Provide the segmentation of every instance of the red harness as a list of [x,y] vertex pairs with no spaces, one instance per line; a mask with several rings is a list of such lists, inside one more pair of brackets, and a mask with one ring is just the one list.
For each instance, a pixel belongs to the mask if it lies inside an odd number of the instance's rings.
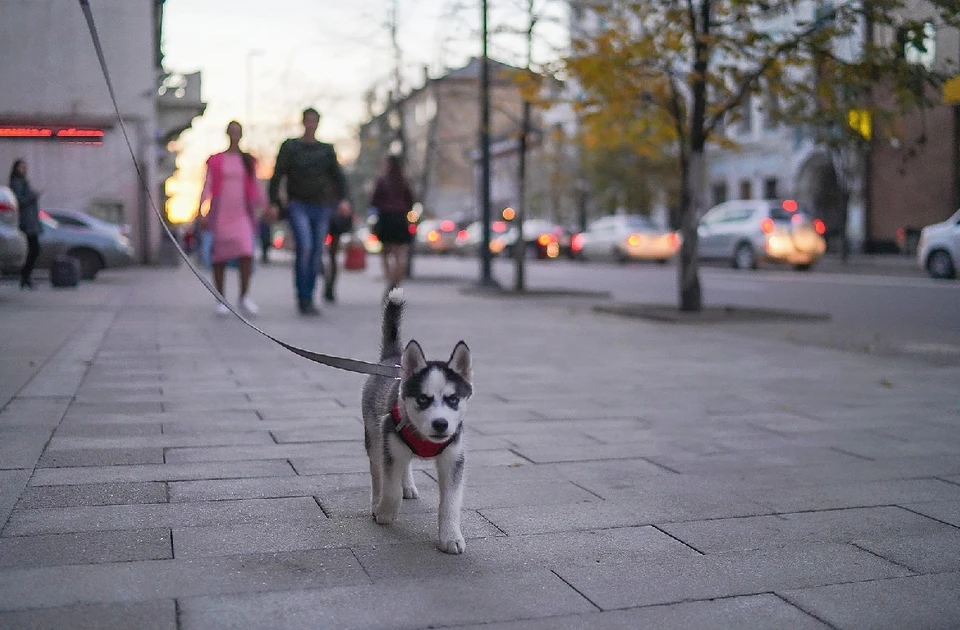
[[399,410],[399,406],[394,406],[391,413],[393,419],[397,428],[398,435],[417,457],[425,459],[435,458],[459,436],[459,427],[455,434],[445,441],[438,443],[426,439],[408,423],[403,422]]

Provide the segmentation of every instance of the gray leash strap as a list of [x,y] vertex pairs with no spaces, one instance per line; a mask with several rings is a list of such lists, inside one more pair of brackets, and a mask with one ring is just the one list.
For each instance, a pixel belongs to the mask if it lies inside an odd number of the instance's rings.
[[395,378],[399,376],[399,366],[384,365],[319,353],[300,348],[276,338],[255,325],[247,319],[219,293],[209,280],[201,273],[191,261],[168,226],[157,206],[135,155],[118,103],[90,6],[88,0],[78,0],[85,17],[99,62],[121,130],[141,185],[154,212],[157,216],[164,230],[174,245],[178,253],[196,277],[210,293],[246,326],[289,351],[308,360],[334,368],[357,373]]

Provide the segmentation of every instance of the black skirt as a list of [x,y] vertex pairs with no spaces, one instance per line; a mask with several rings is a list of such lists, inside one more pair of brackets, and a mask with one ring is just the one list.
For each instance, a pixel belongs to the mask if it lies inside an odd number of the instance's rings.
[[374,232],[381,242],[387,244],[407,244],[412,241],[413,235],[411,234],[410,225],[405,213],[399,212],[379,212]]

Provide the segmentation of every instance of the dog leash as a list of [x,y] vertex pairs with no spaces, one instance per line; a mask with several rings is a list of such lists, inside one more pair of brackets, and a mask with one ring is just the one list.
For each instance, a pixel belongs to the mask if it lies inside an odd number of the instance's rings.
[[151,207],[158,218],[162,227],[174,245],[179,255],[204,287],[235,316],[249,328],[289,351],[305,359],[334,368],[357,373],[395,378],[399,378],[399,366],[384,365],[310,351],[285,342],[266,332],[249,321],[222,296],[211,283],[193,264],[168,226],[154,199],[134,152],[118,103],[90,5],[88,0],[78,0],[85,17],[97,56],[120,127],[139,180]]

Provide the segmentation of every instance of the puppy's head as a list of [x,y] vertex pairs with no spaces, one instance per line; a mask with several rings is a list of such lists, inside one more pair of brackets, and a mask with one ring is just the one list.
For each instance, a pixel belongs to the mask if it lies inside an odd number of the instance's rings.
[[458,431],[463,421],[467,402],[473,392],[472,381],[472,362],[469,347],[462,341],[457,343],[448,361],[427,361],[419,344],[415,341],[410,341],[403,352],[401,360],[400,395],[406,418],[422,436],[432,441],[443,442]]

